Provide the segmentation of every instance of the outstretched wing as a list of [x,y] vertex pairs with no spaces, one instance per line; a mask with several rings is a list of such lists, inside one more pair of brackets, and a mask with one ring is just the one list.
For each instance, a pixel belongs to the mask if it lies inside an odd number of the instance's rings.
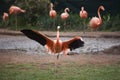
[[22,32],[29,38],[38,42],[39,43],[44,46],[45,45],[51,46],[53,44],[53,40],[52,40],[46,36],[42,34],[37,31],[33,30],[25,29],[20,31]]
[[84,42],[81,37],[77,37],[70,39],[70,40],[63,42],[63,49],[68,48],[72,51],[73,50],[77,48],[82,47],[84,46]]

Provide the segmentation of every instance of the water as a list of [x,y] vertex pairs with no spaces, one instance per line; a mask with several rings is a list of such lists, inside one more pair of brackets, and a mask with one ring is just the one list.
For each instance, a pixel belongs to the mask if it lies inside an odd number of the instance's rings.
[[[44,54],[45,52],[45,47],[41,45],[35,41],[32,40],[26,37],[22,36],[0,36],[0,49],[15,49],[25,51],[28,53],[37,53]],[[98,38],[96,41],[96,38],[83,38],[83,39],[85,43],[84,47],[80,47],[80,48],[73,50],[78,53],[81,53],[92,52],[90,51],[94,52],[103,50],[111,47],[116,45],[120,45],[120,38]],[[71,39],[71,37],[60,37],[61,40],[64,41]],[[55,39],[53,36],[52,39]]]

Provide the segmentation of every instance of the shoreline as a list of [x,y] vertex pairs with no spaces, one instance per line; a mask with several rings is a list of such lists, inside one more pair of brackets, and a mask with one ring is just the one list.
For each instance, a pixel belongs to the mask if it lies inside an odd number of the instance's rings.
[[[89,38],[120,38],[120,32],[84,32],[86,33],[80,32],[60,32],[60,37],[70,37],[79,36]],[[0,29],[0,35],[5,35],[18,36],[24,36],[24,34],[22,32],[18,31],[4,29]],[[56,32],[50,31],[38,31],[41,32],[43,34],[44,34],[50,37],[56,37]]]

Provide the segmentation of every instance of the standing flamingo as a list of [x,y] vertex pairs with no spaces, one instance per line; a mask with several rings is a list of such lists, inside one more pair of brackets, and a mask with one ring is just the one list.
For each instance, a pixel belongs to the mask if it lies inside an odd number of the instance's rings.
[[70,11],[69,8],[65,8],[64,12],[62,13],[61,14],[61,19],[64,20],[65,20],[64,27],[65,29],[66,24],[66,20],[69,16],[68,12]]
[[[100,10],[104,11],[105,10],[103,6],[101,6],[99,7],[97,13],[98,11],[98,17],[94,17],[90,20],[89,25],[90,23],[90,28],[97,31],[97,30],[100,26],[102,23],[101,15],[100,14]],[[96,35],[96,40],[98,41],[97,37]],[[99,43],[97,43],[96,47],[98,44]],[[95,36],[95,35],[94,34],[94,36]],[[97,49],[98,51],[98,48]]]
[[86,12],[84,9],[84,7],[81,7],[81,10],[79,14],[82,19],[86,19],[88,16],[87,10]]
[[[81,10],[79,14],[82,19],[84,19],[83,24],[84,27],[85,27],[85,19],[89,16],[88,15],[87,11],[84,10],[84,7],[81,7]],[[84,33],[85,31],[85,29],[86,28],[84,28]]]
[[53,11],[53,3],[50,4],[50,9],[49,16],[53,18],[56,18],[57,13],[54,9]]
[[53,3],[50,3],[50,9],[49,16],[54,19],[53,26],[55,26],[55,19],[57,15],[57,13],[54,9],[53,11]]
[[4,12],[3,15],[3,21],[7,21],[9,16],[8,13]]
[[59,53],[63,51],[63,52],[66,56],[67,52],[67,49],[70,49],[72,52],[72,50],[77,48],[82,47],[84,46],[84,42],[81,37],[78,37],[80,36],[71,39],[67,41],[62,42],[59,37],[59,32],[60,26],[58,26],[57,29],[57,35],[56,40],[53,40],[50,38],[41,33],[38,32],[38,31],[26,29],[20,31],[23,32],[27,37],[36,41],[47,48],[47,52],[48,51],[52,53],[57,54],[57,61],[59,58]]
[[8,21],[9,16],[8,13],[4,12],[3,15],[3,20],[5,23],[5,27],[7,27]]
[[9,13],[12,14],[14,14],[16,19],[16,24],[15,22],[16,26],[16,31],[17,29],[17,14],[21,13],[25,13],[27,11],[20,8],[21,7],[14,6],[12,5],[9,9]]
[[100,14],[100,10],[104,10],[103,11],[105,10],[103,6],[100,6],[98,9],[98,17],[92,17],[92,18],[89,23],[90,24],[90,28],[94,30],[97,30],[102,23],[101,15]]

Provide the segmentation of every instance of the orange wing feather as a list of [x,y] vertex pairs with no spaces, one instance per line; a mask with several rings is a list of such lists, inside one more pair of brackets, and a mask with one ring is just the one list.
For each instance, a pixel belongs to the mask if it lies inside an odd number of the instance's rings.
[[85,46],[84,45],[84,42],[81,37],[75,37],[67,41],[63,42],[63,50],[65,50],[69,48],[71,51],[74,49],[81,47]]

